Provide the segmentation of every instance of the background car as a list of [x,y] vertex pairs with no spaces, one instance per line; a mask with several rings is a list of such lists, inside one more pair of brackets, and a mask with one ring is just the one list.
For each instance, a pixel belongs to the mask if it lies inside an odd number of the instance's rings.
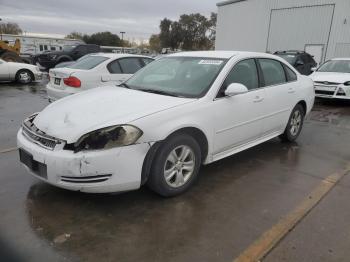
[[314,101],[314,87],[311,78],[301,75],[284,60],[276,56],[259,53],[219,51],[204,51],[173,54],[150,63],[122,85],[97,88],[75,95],[52,104],[39,113],[26,119],[18,133],[17,140],[21,161],[37,177],[56,186],[72,190],[100,193],[133,190],[145,184],[161,195],[169,197],[181,194],[191,187],[198,177],[201,165],[214,162],[279,136],[282,140],[291,142],[296,140],[302,129],[304,117],[311,111]]
[[274,54],[284,59],[289,63],[295,68],[299,71],[298,72],[304,75],[309,75],[313,72],[312,69],[313,68],[317,66],[317,64],[314,59],[311,55],[303,51],[279,51]]
[[67,67],[77,62],[81,61],[81,60],[86,58],[87,57],[92,54],[95,54],[93,53],[89,54],[88,54],[82,57],[75,61],[70,61],[62,62],[56,65],[54,68],[60,68]]
[[315,84],[315,91],[316,97],[332,99],[350,99],[350,58],[338,58],[327,61],[323,64],[310,76]]
[[34,81],[40,81],[42,78],[42,73],[37,66],[32,65],[23,63],[11,62],[7,62],[1,59],[0,60],[0,81],[15,81],[22,84],[26,84],[30,83]]
[[49,100],[54,101],[63,97],[86,90],[104,85],[119,84],[125,81],[136,72],[147,64],[153,61],[153,58],[144,56],[124,54],[102,53],[92,54],[64,68],[57,68],[49,70],[49,78],[50,80],[46,87]]
[[32,57],[32,63],[40,66],[44,69],[49,69],[54,67],[58,64],[64,62],[75,61],[81,57],[87,54],[93,53],[97,53],[101,51],[100,46],[92,44],[82,44],[78,45],[68,45],[64,46],[62,51],[52,51],[37,55]]

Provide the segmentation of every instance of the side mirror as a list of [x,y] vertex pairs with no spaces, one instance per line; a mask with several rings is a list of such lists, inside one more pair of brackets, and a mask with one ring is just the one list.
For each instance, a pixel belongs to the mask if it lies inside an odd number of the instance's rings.
[[237,95],[244,94],[248,92],[248,88],[244,85],[239,83],[233,83],[229,85],[225,91],[225,95],[229,97]]
[[317,67],[312,67],[311,70],[313,72],[317,71]]

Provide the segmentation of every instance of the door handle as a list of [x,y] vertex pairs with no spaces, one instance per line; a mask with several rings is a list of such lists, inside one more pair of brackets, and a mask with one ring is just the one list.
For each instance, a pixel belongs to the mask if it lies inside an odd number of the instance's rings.
[[288,91],[288,93],[295,93],[295,89],[293,88],[289,88]]
[[264,98],[259,96],[256,96],[253,101],[256,103],[261,102],[265,99]]

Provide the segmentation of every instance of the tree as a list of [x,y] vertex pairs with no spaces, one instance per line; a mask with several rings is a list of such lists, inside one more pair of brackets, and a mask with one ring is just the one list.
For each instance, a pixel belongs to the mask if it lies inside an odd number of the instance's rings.
[[171,38],[170,33],[171,29],[172,21],[166,18],[164,18],[160,23],[160,32],[159,36],[161,47],[168,47],[170,46]]
[[163,19],[160,23],[160,32],[159,36],[160,44],[160,48],[167,48],[189,50],[198,50],[213,49],[215,41],[216,25],[217,16],[216,13],[212,13],[209,19],[202,15],[198,13],[195,14],[185,14],[181,15],[179,21],[172,21],[166,18]]
[[110,32],[98,32],[91,35],[85,34],[83,34],[79,32],[73,31],[64,38],[71,39],[78,39],[82,40],[86,43],[89,44],[93,44],[105,46],[121,46],[122,42],[118,35],[114,34]]
[[159,52],[161,49],[160,40],[159,35],[155,34],[151,35],[151,36],[149,40],[149,45],[151,50]]
[[105,46],[120,46],[122,45],[121,40],[118,35],[114,34],[113,34],[110,32],[99,32],[93,34],[87,38],[85,39],[84,37],[85,42],[89,44],[93,44]]
[[8,23],[4,23],[0,24],[0,32],[3,34],[14,34],[19,35],[17,34],[22,34],[22,30],[17,23],[13,23],[9,22]]
[[213,48],[215,47],[216,33],[217,16],[217,13],[212,12],[210,17],[209,24],[209,28],[208,28],[210,32],[209,33],[209,39],[211,44],[211,48]]
[[77,32],[78,31],[74,31],[64,37],[67,39],[78,39],[83,40],[84,36],[83,33]]

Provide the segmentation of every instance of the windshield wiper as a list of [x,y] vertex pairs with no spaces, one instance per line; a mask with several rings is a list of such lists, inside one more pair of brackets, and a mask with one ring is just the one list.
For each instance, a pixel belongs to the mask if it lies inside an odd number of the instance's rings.
[[171,96],[176,97],[180,97],[182,96],[169,92],[160,90],[150,89],[137,89],[137,90],[145,92],[157,94]]
[[120,83],[122,84],[117,85],[123,87],[130,89],[132,88],[127,84],[125,83]]

